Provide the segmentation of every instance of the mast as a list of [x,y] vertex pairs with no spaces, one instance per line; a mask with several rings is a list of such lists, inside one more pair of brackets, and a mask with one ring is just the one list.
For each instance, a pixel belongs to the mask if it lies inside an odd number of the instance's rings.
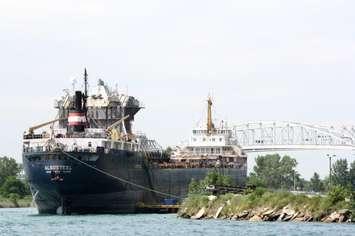
[[84,87],[85,89],[84,94],[85,92],[85,97],[89,96],[88,95],[88,90],[87,92],[88,88],[88,76],[86,68],[85,67],[84,74]]
[[83,109],[85,113],[85,117],[87,112],[86,102],[87,104],[88,92],[88,76],[86,68],[85,67],[84,74],[84,89],[83,104]]
[[209,95],[208,101],[208,105],[207,120],[207,130],[208,134],[211,134],[213,130],[214,126],[213,128],[212,115],[212,103],[213,105],[211,97]]

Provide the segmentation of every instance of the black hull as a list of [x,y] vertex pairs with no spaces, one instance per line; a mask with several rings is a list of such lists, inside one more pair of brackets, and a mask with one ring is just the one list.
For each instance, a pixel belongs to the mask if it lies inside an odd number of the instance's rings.
[[[173,196],[186,197],[188,186],[192,178],[197,180],[205,178],[206,173],[214,169],[208,168],[188,168],[162,169],[148,163],[141,152],[116,151],[106,154],[75,152],[66,154],[61,152],[55,152],[23,153],[23,160],[24,166],[39,213],[50,214],[64,214],[77,213],[81,214],[92,213],[132,213],[141,212],[141,204],[150,205],[162,204],[165,199],[179,199]],[[221,170],[233,178],[234,184],[243,185],[246,179],[246,170],[247,169],[228,168]],[[112,175],[108,176],[68,156],[69,155],[78,159],[87,164]],[[120,177],[119,181],[111,176]],[[151,191],[146,189],[153,189],[158,192]],[[129,183],[121,180],[129,180]]]

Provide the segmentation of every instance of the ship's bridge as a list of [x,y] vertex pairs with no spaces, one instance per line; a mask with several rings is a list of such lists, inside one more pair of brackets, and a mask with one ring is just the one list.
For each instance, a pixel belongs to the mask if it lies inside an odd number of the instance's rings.
[[190,139],[189,146],[200,146],[204,147],[209,146],[222,146],[231,145],[231,141],[230,140],[232,136],[232,130],[226,129],[217,129],[215,130],[211,133],[209,133],[207,129],[193,129],[193,134]]

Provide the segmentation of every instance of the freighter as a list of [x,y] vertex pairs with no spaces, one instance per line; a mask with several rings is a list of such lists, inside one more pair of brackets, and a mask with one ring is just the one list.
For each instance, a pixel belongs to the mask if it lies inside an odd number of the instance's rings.
[[30,186],[31,191],[39,213],[49,214],[124,213],[133,213],[142,211],[142,205],[177,204],[186,196],[191,179],[199,180],[204,178],[208,171],[221,170],[232,177],[233,183],[237,185],[244,185],[246,178],[246,157],[237,144],[232,138],[231,131],[224,126],[217,128],[213,125],[211,112],[212,100],[208,99],[208,121],[205,128],[194,129],[189,145],[174,152],[172,156],[165,155],[158,143],[148,138],[143,134],[133,132],[132,125],[136,114],[142,109],[142,105],[135,97],[120,93],[108,87],[103,81],[99,80],[96,93],[88,93],[88,76],[85,69],[83,90],[65,90],[66,94],[60,99],[55,102],[55,107],[58,111],[55,119],[29,128],[25,133],[23,139],[23,164]]

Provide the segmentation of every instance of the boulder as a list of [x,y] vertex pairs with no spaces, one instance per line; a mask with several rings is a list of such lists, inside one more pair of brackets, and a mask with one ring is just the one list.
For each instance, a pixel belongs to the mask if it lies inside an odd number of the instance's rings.
[[292,220],[295,222],[304,222],[305,221],[304,217],[298,217]]
[[292,209],[291,209],[287,206],[285,207],[281,210],[281,211],[280,215],[277,220],[280,221],[289,221],[293,218],[296,218],[297,216],[295,217],[296,212]]
[[336,211],[331,214],[328,216],[322,219],[323,222],[328,223],[336,222],[340,223],[347,222],[351,217],[351,212],[347,209],[341,209],[343,210]]
[[347,209],[343,209],[338,212],[340,216],[338,220],[339,223],[346,222],[350,219],[351,219],[351,211]]
[[295,214],[291,220],[295,222],[305,222],[310,218],[309,215],[305,215],[304,213],[299,212]]
[[274,209],[264,211],[264,213],[262,213],[262,217],[264,221],[275,221],[279,218],[280,214],[280,213],[276,208]]
[[292,215],[287,215],[287,214],[283,217],[282,221],[287,221],[285,222],[292,220],[290,219],[294,216]]
[[249,211],[244,210],[244,211],[240,213],[237,215],[239,219],[244,219],[249,215]]
[[214,219],[217,219],[222,211],[224,207],[224,205],[222,206],[220,206],[217,210],[216,214],[214,215]]
[[281,213],[278,218],[277,221],[282,221],[286,214],[282,212]]
[[323,222],[325,223],[329,223],[336,222],[339,220],[340,216],[340,214],[338,212],[334,212],[331,214],[327,217],[326,216],[324,220],[323,218]]
[[285,207],[282,209],[282,213],[283,213],[289,216],[293,216],[296,212],[294,210],[287,207]]
[[340,215],[339,220],[338,218],[338,223],[341,223],[346,221],[345,218],[345,216],[344,215]]
[[249,221],[254,222],[259,222],[263,221],[262,217],[259,215],[254,215],[253,217],[249,219]]
[[290,218],[291,221],[297,218],[298,217],[302,218],[300,217],[302,217],[300,212],[296,212],[296,213],[292,215],[291,220]]
[[262,214],[263,218],[265,216],[269,216],[273,214],[274,214],[275,210],[276,209],[270,209],[272,210],[267,210],[264,212]]
[[201,208],[197,214],[191,217],[191,219],[200,219],[204,216],[206,212],[206,208],[204,207],[202,208]]

